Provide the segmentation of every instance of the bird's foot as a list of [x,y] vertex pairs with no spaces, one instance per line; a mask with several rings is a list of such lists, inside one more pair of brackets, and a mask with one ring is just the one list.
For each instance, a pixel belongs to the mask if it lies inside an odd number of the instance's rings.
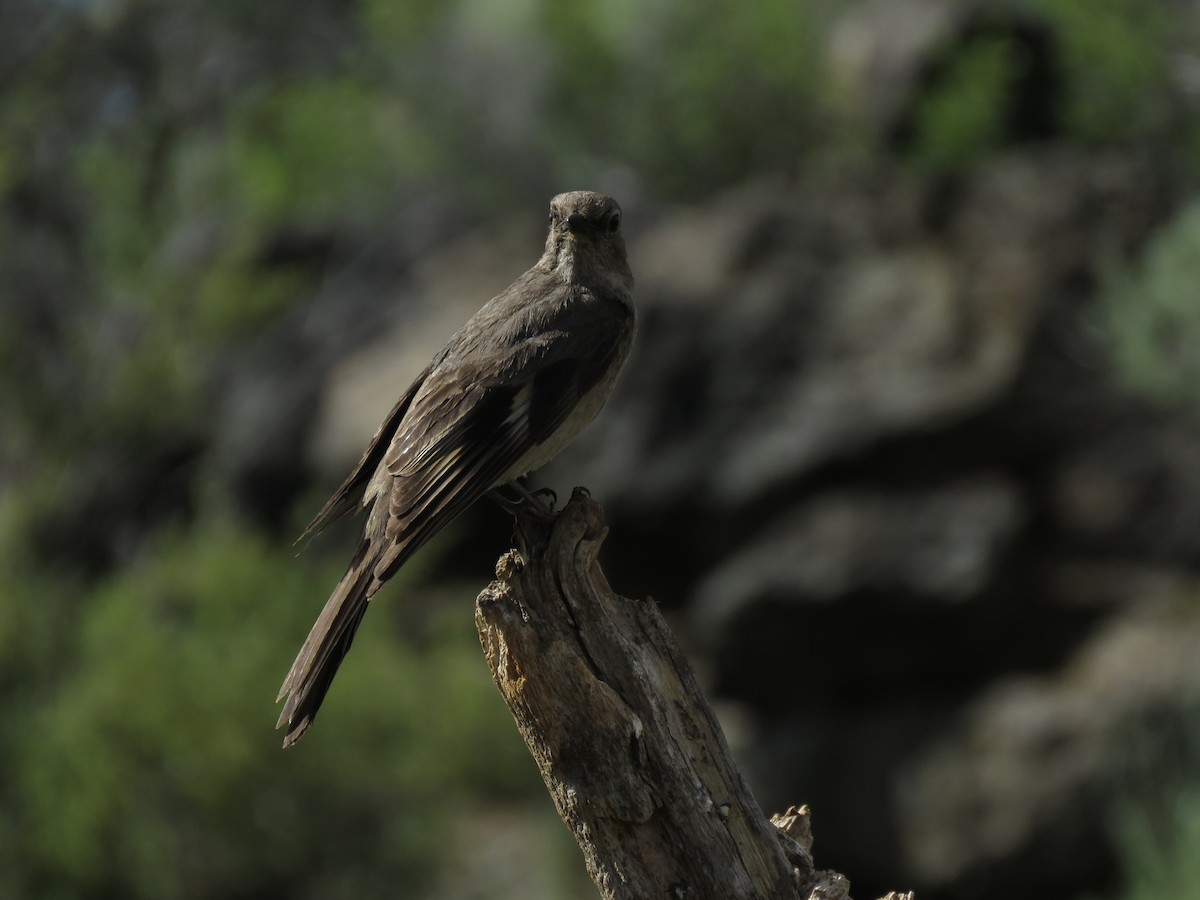
[[[532,502],[540,503],[552,513],[554,512],[557,501],[557,493],[552,489],[548,487],[543,487],[529,493],[527,498]],[[542,498],[547,498],[546,502],[542,504]]]
[[515,479],[502,487],[518,495],[516,499],[511,499],[503,494],[501,488],[495,488],[487,493],[490,498],[509,513],[515,516],[520,512],[525,513],[531,512],[545,518],[552,518],[556,515],[554,508],[557,501],[557,493],[548,487],[532,491]]

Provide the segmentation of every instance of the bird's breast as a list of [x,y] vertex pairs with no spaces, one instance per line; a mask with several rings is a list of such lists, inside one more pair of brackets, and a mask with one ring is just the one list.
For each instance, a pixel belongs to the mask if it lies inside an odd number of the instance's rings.
[[542,442],[536,445],[498,481],[497,485],[506,483],[523,476],[543,466],[556,456],[589,424],[596,418],[612,391],[619,373],[628,355],[632,340],[632,333],[612,357],[606,370],[596,382],[580,399],[574,408],[557,428]]

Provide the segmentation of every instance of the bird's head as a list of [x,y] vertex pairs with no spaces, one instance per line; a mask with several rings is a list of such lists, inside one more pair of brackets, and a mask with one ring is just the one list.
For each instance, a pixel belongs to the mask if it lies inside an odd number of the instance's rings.
[[589,278],[606,273],[622,282],[627,289],[632,287],[632,276],[628,266],[622,231],[622,211],[616,200],[602,193],[587,191],[574,191],[556,195],[549,205],[549,230],[543,263],[571,278]]

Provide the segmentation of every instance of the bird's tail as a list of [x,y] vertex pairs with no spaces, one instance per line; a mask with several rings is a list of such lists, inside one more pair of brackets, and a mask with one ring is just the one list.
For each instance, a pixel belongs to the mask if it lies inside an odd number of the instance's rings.
[[282,684],[277,700],[288,698],[275,728],[288,727],[283,744],[287,748],[297,741],[313,721],[341,662],[349,649],[356,631],[366,611],[375,584],[373,568],[369,563],[369,544],[364,541],[324,607]]

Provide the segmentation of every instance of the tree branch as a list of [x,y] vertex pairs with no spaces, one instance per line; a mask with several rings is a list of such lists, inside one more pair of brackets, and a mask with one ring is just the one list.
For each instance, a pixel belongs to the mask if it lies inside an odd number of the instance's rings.
[[654,602],[624,599],[613,594],[596,558],[607,532],[601,507],[577,490],[564,510],[554,518],[531,512],[517,514],[517,549],[500,557],[496,580],[478,596],[476,622],[488,664],[543,777],[559,813],[583,849],[588,871],[604,897],[619,900],[650,897],[726,900],[730,898],[848,898],[848,881],[835,873],[813,871],[805,810],[792,809],[774,825],[764,817],[732,760],[720,726]]

